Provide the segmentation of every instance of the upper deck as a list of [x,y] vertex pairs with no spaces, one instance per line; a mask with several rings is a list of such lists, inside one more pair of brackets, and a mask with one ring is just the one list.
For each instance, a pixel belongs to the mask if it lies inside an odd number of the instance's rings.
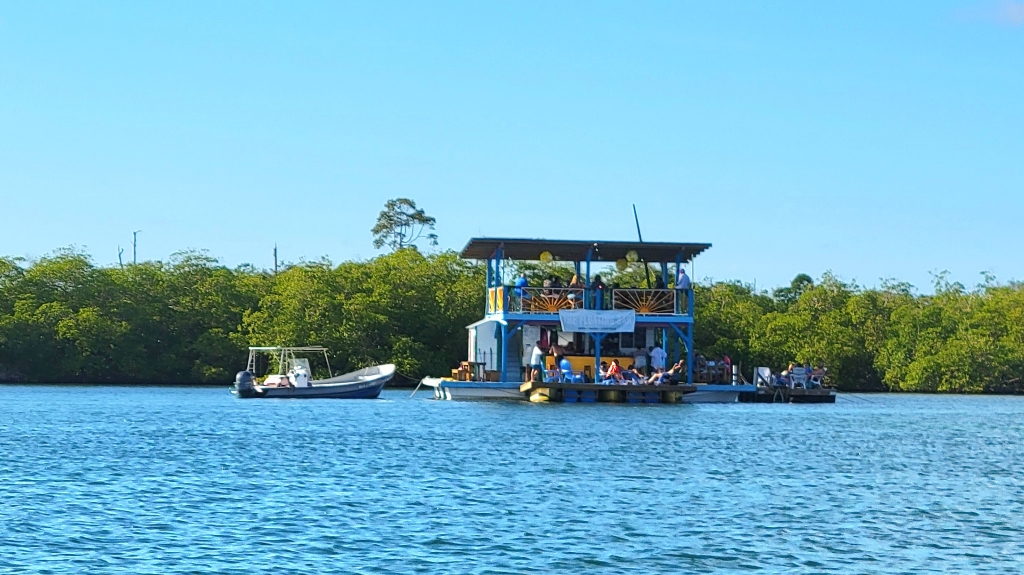
[[[628,242],[609,242],[492,238],[473,238],[460,253],[463,258],[487,261],[487,300],[485,314],[486,318],[537,324],[559,323],[559,312],[563,310],[633,310],[638,324],[651,325],[684,324],[693,322],[693,292],[689,289],[673,289],[672,281],[667,287],[645,285],[641,287],[615,288],[595,282],[591,272],[592,264],[615,263],[622,267],[629,263],[641,262],[658,270],[663,278],[675,278],[680,268],[711,245],[702,243]],[[504,278],[501,263],[506,260],[519,261],[564,262],[572,264],[579,283],[568,287],[515,286],[513,278]],[[670,265],[674,265],[676,273],[670,274]]]

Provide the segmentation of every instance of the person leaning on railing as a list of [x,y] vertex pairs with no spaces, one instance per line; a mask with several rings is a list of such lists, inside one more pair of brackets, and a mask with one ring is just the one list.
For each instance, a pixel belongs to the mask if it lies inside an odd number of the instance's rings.
[[601,281],[601,274],[594,275],[594,281],[590,282],[590,290],[593,295],[594,309],[604,309],[604,298],[605,286],[603,281]]
[[689,302],[688,295],[691,288],[691,280],[687,275],[683,266],[679,266],[679,270],[676,278],[675,287],[677,291],[677,298],[679,301],[679,306],[683,313],[689,313]]
[[568,286],[570,290],[567,296],[567,298],[572,304],[574,308],[582,307],[582,300],[577,298],[577,292],[571,290],[582,290],[585,286],[579,279],[578,275],[574,274]]
[[524,298],[528,298],[529,296],[526,292],[525,288],[529,287],[529,280],[528,280],[525,272],[521,272],[519,277],[515,280],[513,292],[518,303],[519,310],[523,310],[524,307],[523,302]]
[[677,275],[676,282],[676,289],[685,290],[689,290],[691,287],[691,283],[690,279],[687,275],[684,268],[680,265],[679,271]]

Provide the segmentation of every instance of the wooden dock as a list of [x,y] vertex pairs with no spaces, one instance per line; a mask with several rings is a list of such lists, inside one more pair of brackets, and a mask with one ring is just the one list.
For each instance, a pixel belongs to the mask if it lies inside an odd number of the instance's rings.
[[740,402],[753,403],[835,403],[837,397],[835,390],[828,388],[816,388],[810,389],[781,387],[775,388],[759,387],[756,393],[740,393]]
[[624,403],[680,403],[683,395],[697,391],[696,385],[607,385],[592,383],[561,383],[525,382],[519,388],[531,402],[565,402],[569,403],[580,402],[584,403],[597,402]]

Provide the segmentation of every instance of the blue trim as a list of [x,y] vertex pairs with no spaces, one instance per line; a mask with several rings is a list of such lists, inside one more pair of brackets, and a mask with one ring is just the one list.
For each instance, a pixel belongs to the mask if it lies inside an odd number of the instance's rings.
[[[510,321],[518,321],[528,325],[538,325],[560,323],[559,313],[531,313],[509,312],[500,312],[486,315],[484,319],[491,321],[505,320]],[[663,327],[673,325],[692,324],[694,319],[690,316],[644,315],[637,314],[635,323],[648,327]]]

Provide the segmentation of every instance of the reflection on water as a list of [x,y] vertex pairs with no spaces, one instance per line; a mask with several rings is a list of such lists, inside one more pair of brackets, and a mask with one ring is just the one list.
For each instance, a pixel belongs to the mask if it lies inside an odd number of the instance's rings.
[[125,573],[474,572],[726,572],[756,570],[792,573],[1020,572],[1024,558],[1024,399],[1003,397],[845,396],[835,405],[551,405],[439,402],[388,391],[382,400],[248,401],[235,399],[224,389],[0,386],[0,573]]

